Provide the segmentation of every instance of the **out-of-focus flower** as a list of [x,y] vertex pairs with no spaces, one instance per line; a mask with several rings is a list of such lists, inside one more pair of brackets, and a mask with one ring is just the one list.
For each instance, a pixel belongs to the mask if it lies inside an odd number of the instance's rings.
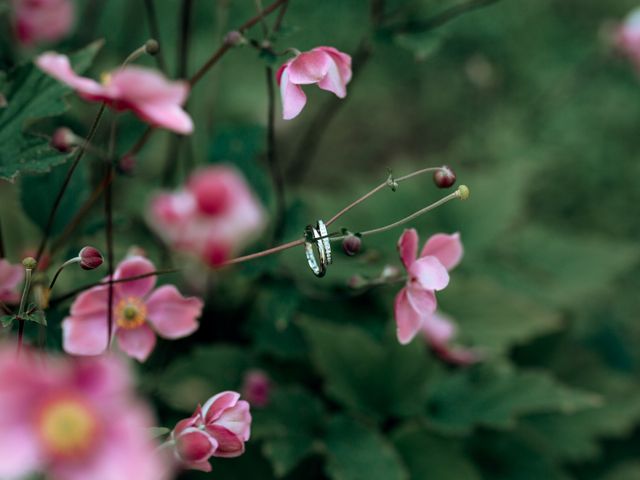
[[426,320],[435,313],[437,305],[435,292],[444,289],[449,283],[448,271],[455,267],[459,262],[463,254],[463,250],[458,234],[449,235],[445,234],[435,234],[429,238],[418,257],[418,235],[415,229],[407,229],[401,236],[398,243],[398,248],[402,262],[408,274],[408,279],[406,284],[397,295],[395,301],[395,317],[397,325],[397,334],[399,342],[403,344],[409,343],[423,326]]
[[14,345],[2,345],[0,349],[0,472],[0,478],[11,480],[39,473],[56,480],[119,480],[129,478],[144,480],[161,480],[167,471],[160,457],[154,454],[155,446],[150,440],[147,430],[153,424],[147,407],[133,396],[128,372],[122,362],[111,355],[98,358],[68,359],[42,357],[36,352],[26,351],[17,359]]
[[148,215],[148,221],[153,230],[172,248],[177,251],[194,254],[211,266],[220,264],[247,245],[265,226],[265,214],[246,182],[239,172],[229,166],[213,166],[195,171],[184,188],[174,193],[159,193],[151,199]]
[[74,89],[81,98],[90,101],[106,102],[109,106],[118,111],[130,110],[144,121],[152,125],[165,128],[181,134],[190,134],[193,130],[193,123],[190,117],[182,108],[189,94],[189,88],[186,82],[168,80],[160,73],[150,69],[134,66],[126,66],[103,76],[103,83],[99,83],[89,78],[78,75],[72,70],[68,56],[50,52],[39,55],[35,62],[41,70]]
[[634,63],[635,67],[640,70],[640,8],[636,8],[629,13],[624,22],[617,27],[614,32],[613,38],[615,46]]
[[13,265],[5,259],[0,259],[0,301],[7,303],[17,303],[20,299],[19,284],[24,280],[24,267],[19,264]]
[[277,81],[280,86],[283,110],[283,118],[287,120],[295,118],[302,110],[306,103],[306,96],[300,85],[311,84],[317,84],[319,88],[332,92],[339,98],[343,98],[347,95],[346,87],[352,77],[351,62],[350,56],[332,47],[321,46],[299,54],[282,65],[277,72]]
[[232,391],[226,391],[216,395],[208,400],[203,407],[199,406],[191,417],[178,422],[171,435],[171,442],[173,442],[175,459],[182,467],[206,471],[211,471],[211,466],[208,461],[211,456],[218,457],[236,457],[242,454],[245,448],[244,443],[250,439],[251,419],[249,403],[240,399],[240,394]]
[[[187,336],[194,332],[199,326],[197,320],[201,313],[203,303],[199,298],[182,296],[174,285],[164,285],[154,290],[156,279],[155,275],[143,278],[114,284],[113,315],[112,321],[115,334],[120,348],[128,355],[140,361],[146,360],[156,344],[156,333],[164,338],[175,339]],[[66,352],[78,355],[96,355],[106,351],[108,340],[108,285],[99,285],[80,294],[71,305],[70,316],[63,320],[63,347]],[[127,258],[119,264],[114,274],[114,281],[148,274],[155,271],[154,265],[148,259],[138,256]]]
[[57,41],[68,35],[74,23],[74,3],[70,0],[12,0],[13,18],[14,26],[18,40],[25,45]]
[[242,390],[242,394],[253,407],[265,407],[269,402],[272,385],[271,380],[267,374],[260,370],[251,370],[245,373]]
[[445,361],[453,364],[466,365],[477,362],[481,359],[481,355],[476,351],[460,346],[451,344],[456,335],[457,328],[452,318],[440,312],[435,312],[426,317],[421,329],[425,338],[436,354]]

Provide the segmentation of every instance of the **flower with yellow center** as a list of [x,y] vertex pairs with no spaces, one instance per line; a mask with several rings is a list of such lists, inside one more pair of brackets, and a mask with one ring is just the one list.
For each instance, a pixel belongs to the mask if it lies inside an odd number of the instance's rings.
[[141,299],[134,297],[129,297],[120,301],[116,307],[115,312],[117,326],[124,329],[133,329],[141,326],[146,322],[147,308]]
[[98,421],[93,411],[85,402],[72,398],[64,398],[49,402],[42,408],[38,420],[39,433],[46,450],[57,456],[66,457],[75,457],[81,455],[91,448],[95,440],[98,427]]

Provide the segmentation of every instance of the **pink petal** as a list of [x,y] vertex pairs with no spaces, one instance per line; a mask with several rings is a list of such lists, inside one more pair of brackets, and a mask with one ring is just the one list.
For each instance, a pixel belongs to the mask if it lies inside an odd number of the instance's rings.
[[[146,258],[139,256],[134,256],[126,259],[118,265],[114,275],[115,280],[133,277],[150,273],[155,271],[155,266]],[[152,289],[156,282],[156,275],[115,284],[115,289],[118,293],[120,297],[134,297],[141,298],[147,295]]]
[[288,120],[295,118],[303,109],[306,103],[306,96],[301,87],[290,82],[289,78],[288,69],[286,69],[282,72],[280,85],[283,110],[283,119]]
[[201,314],[203,306],[203,302],[196,297],[184,298],[174,285],[166,285],[158,288],[151,294],[146,302],[148,320],[160,336],[171,339],[184,337],[191,334],[200,326],[196,320]]
[[117,329],[116,336],[120,347],[125,353],[143,363],[148,357],[154,348],[156,343],[156,337],[153,331],[146,325],[139,326],[141,327],[130,329]]
[[435,312],[426,318],[422,328],[423,333],[429,342],[433,344],[447,344],[455,335],[456,331],[456,327],[451,318],[441,313],[435,313]]
[[2,421],[2,431],[0,435],[0,472],[0,478],[5,479],[14,479],[25,478],[39,470],[41,470],[43,466],[44,455],[40,450],[35,432],[26,425],[12,425],[8,426]]
[[194,463],[199,464],[208,460],[213,454],[218,447],[218,441],[207,433],[195,427],[190,427],[182,431],[180,435],[176,437],[176,448],[180,458],[189,464]]
[[290,62],[288,70],[288,80],[292,83],[297,85],[318,83],[326,76],[330,66],[333,62],[330,56],[321,50],[317,51],[311,51],[302,53],[295,58]]
[[[71,306],[70,311],[71,316],[97,316],[101,314],[106,318],[108,306],[108,287],[104,286],[98,286],[86,290],[78,295]],[[118,300],[114,298],[114,305]]]
[[135,66],[129,66],[123,69],[115,70],[112,74],[108,84],[108,88],[117,91],[117,97],[134,105],[146,103],[171,104],[179,106],[185,103],[189,94],[189,87],[187,83],[182,81],[171,81],[164,77],[161,73],[151,69]]
[[244,443],[237,435],[223,427],[215,425],[205,427],[207,432],[218,441],[218,447],[213,456],[217,457],[230,458],[239,456],[245,451]]
[[76,355],[98,355],[102,353],[107,349],[108,343],[108,331],[106,315],[99,313],[91,315],[66,317],[62,322],[63,336],[63,348],[65,352]]
[[92,98],[92,99],[105,98],[106,92],[103,86],[97,82],[91,79],[77,75],[72,69],[68,57],[52,52],[48,52],[39,56],[35,61],[36,65],[47,74],[68,85],[79,93]]
[[397,326],[397,338],[401,344],[408,344],[415,336],[420,329],[424,318],[424,316],[414,309],[407,297],[407,289],[403,288],[396,297],[395,302],[395,318]]
[[325,52],[330,55],[338,68],[341,77],[345,85],[349,83],[352,77],[352,60],[351,56],[345,53],[339,51],[333,47],[328,47],[324,46],[322,47],[318,47],[313,50],[321,50]]
[[418,248],[418,235],[415,229],[406,229],[401,236],[398,242],[397,247],[402,261],[407,271],[416,260]]
[[440,233],[432,236],[428,239],[423,248],[420,257],[431,256],[436,257],[447,270],[453,269],[460,261],[463,255],[463,248],[460,239],[459,233],[449,235]]
[[209,423],[218,419],[226,409],[230,408],[236,405],[240,397],[239,393],[232,391],[225,391],[215,395],[208,400],[207,401],[202,408],[202,414],[205,419],[205,423]]
[[449,284],[449,275],[446,268],[444,267],[436,257],[430,256],[425,257],[421,257],[413,263],[409,269],[409,272],[411,279],[417,281],[422,288],[436,291],[444,289]]
[[194,128],[193,121],[189,115],[178,105],[163,103],[146,103],[142,104],[137,104],[132,106],[132,110],[143,120],[155,126],[161,127],[184,135],[193,133]]
[[[252,420],[249,403],[243,400],[239,400],[233,407],[224,410],[222,414],[214,423],[217,426],[221,426],[235,434],[242,440],[247,441],[250,437],[250,429]],[[207,425],[211,425],[208,421]]]
[[342,98],[346,97],[346,84],[340,73],[338,68],[334,61],[331,59],[327,73],[327,74],[318,84],[319,88],[329,91],[335,94],[337,97]]
[[408,284],[406,287],[407,299],[415,311],[426,318],[434,313],[437,307],[437,303],[434,292],[431,290],[422,289],[419,285],[414,285]]

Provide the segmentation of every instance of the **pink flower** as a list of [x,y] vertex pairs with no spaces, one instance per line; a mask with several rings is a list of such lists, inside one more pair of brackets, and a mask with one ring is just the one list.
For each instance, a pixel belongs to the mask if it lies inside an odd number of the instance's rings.
[[194,130],[191,118],[181,107],[187,99],[189,88],[186,82],[168,80],[158,72],[137,66],[127,66],[116,70],[104,76],[102,84],[91,79],[77,75],[72,69],[68,57],[52,52],[41,54],[36,60],[37,66],[46,73],[74,89],[81,98],[90,101],[105,102],[117,111],[130,110],[144,121],[156,126],[165,128],[181,134],[190,134]]
[[624,54],[635,64],[636,68],[640,69],[640,8],[637,8],[630,13],[622,24],[618,26],[614,34],[614,41],[617,48]]
[[265,407],[269,403],[272,384],[271,385],[271,380],[267,374],[260,370],[250,370],[245,374],[243,384],[242,391],[243,395],[252,406],[257,407]]
[[24,277],[24,267],[18,264],[13,265],[5,259],[0,259],[0,301],[7,303],[15,303],[19,302],[21,294],[18,288],[22,282]]
[[406,285],[397,295],[395,301],[395,317],[397,325],[397,336],[401,344],[408,344],[423,326],[426,320],[434,314],[437,305],[435,292],[444,289],[449,283],[448,271],[457,265],[462,257],[463,251],[458,234],[449,235],[443,234],[436,234],[429,238],[418,258],[418,235],[414,228],[404,231],[398,242],[398,248],[402,262],[408,273],[408,279]]
[[74,22],[74,3],[70,0],[12,0],[14,28],[19,41],[26,45],[47,42],[53,42],[64,38],[70,31]]
[[426,317],[421,329],[424,337],[438,356],[447,362],[462,365],[466,365],[478,362],[481,358],[481,355],[475,351],[461,346],[451,345],[451,341],[455,338],[457,328],[454,321],[448,316],[441,313],[436,312]]
[[16,358],[14,345],[0,346],[0,472],[0,478],[12,480],[40,473],[57,480],[119,480],[129,478],[141,480],[155,480],[163,478],[166,470],[161,458],[154,454],[155,446],[150,440],[147,429],[153,425],[149,409],[133,396],[129,374],[123,363],[113,356],[87,359],[64,359],[42,355],[29,351]]
[[[174,285],[164,285],[154,290],[156,279],[155,275],[140,279],[114,284],[113,319],[113,330],[120,348],[128,355],[140,361],[146,360],[156,344],[156,333],[164,338],[175,339],[187,336],[194,332],[198,327],[197,319],[200,315],[203,307],[202,301],[196,297],[184,298]],[[94,287],[81,293],[72,304],[69,317],[63,319],[63,347],[66,352],[77,355],[96,355],[106,351],[108,339],[108,285]],[[143,275],[155,271],[154,265],[142,256],[131,256],[120,263],[114,273],[115,280]]]
[[219,165],[205,168],[194,172],[184,188],[174,193],[160,193],[152,198],[148,214],[148,220],[151,227],[167,244],[177,251],[196,255],[209,265],[214,266],[223,262],[239,251],[263,229],[265,222],[265,214],[243,177],[232,167]]
[[283,109],[283,118],[287,120],[295,118],[301,111],[306,103],[306,96],[300,85],[311,84],[317,84],[319,88],[332,92],[340,98],[344,98],[346,94],[346,87],[352,76],[350,56],[332,47],[321,46],[300,54],[283,64],[277,72],[277,80],[280,85]]
[[240,394],[232,391],[226,391],[216,395],[208,400],[203,407],[198,406],[192,417],[179,421],[171,435],[171,439],[175,445],[174,454],[177,461],[186,468],[201,470],[207,472],[212,470],[208,460],[211,456],[218,457],[236,457],[242,454],[245,448],[244,443],[250,439],[251,417],[249,403],[240,399]]

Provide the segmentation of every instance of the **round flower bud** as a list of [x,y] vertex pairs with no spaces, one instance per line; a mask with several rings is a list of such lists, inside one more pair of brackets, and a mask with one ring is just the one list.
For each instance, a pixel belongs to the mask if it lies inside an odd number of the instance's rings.
[[355,235],[350,234],[343,239],[342,246],[343,250],[347,255],[352,256],[356,255],[360,251],[362,243],[361,238]]
[[23,266],[27,269],[33,270],[37,267],[37,262],[35,258],[31,257],[25,257],[22,262]]
[[455,184],[456,180],[456,175],[448,166],[444,166],[434,172],[433,176],[434,182],[439,188],[448,188]]
[[154,56],[159,52],[160,48],[159,42],[154,39],[149,39],[145,44],[145,50],[147,54]]
[[70,152],[74,145],[75,139],[75,135],[69,128],[63,127],[59,127],[54,133],[51,139],[50,144],[52,147],[61,152],[66,153]]
[[128,175],[133,173],[136,166],[136,157],[131,154],[126,154],[120,158],[117,164],[117,168],[120,173]]
[[90,246],[85,246],[79,253],[80,261],[80,265],[82,269],[87,270],[91,270],[96,268],[100,266],[103,262],[103,257],[99,251],[95,248]]
[[460,185],[457,191],[458,195],[461,200],[466,200],[469,198],[470,192],[469,188],[465,185]]
[[238,31],[235,30],[228,32],[224,39],[224,43],[231,46],[237,46],[245,43],[245,39],[243,35]]

